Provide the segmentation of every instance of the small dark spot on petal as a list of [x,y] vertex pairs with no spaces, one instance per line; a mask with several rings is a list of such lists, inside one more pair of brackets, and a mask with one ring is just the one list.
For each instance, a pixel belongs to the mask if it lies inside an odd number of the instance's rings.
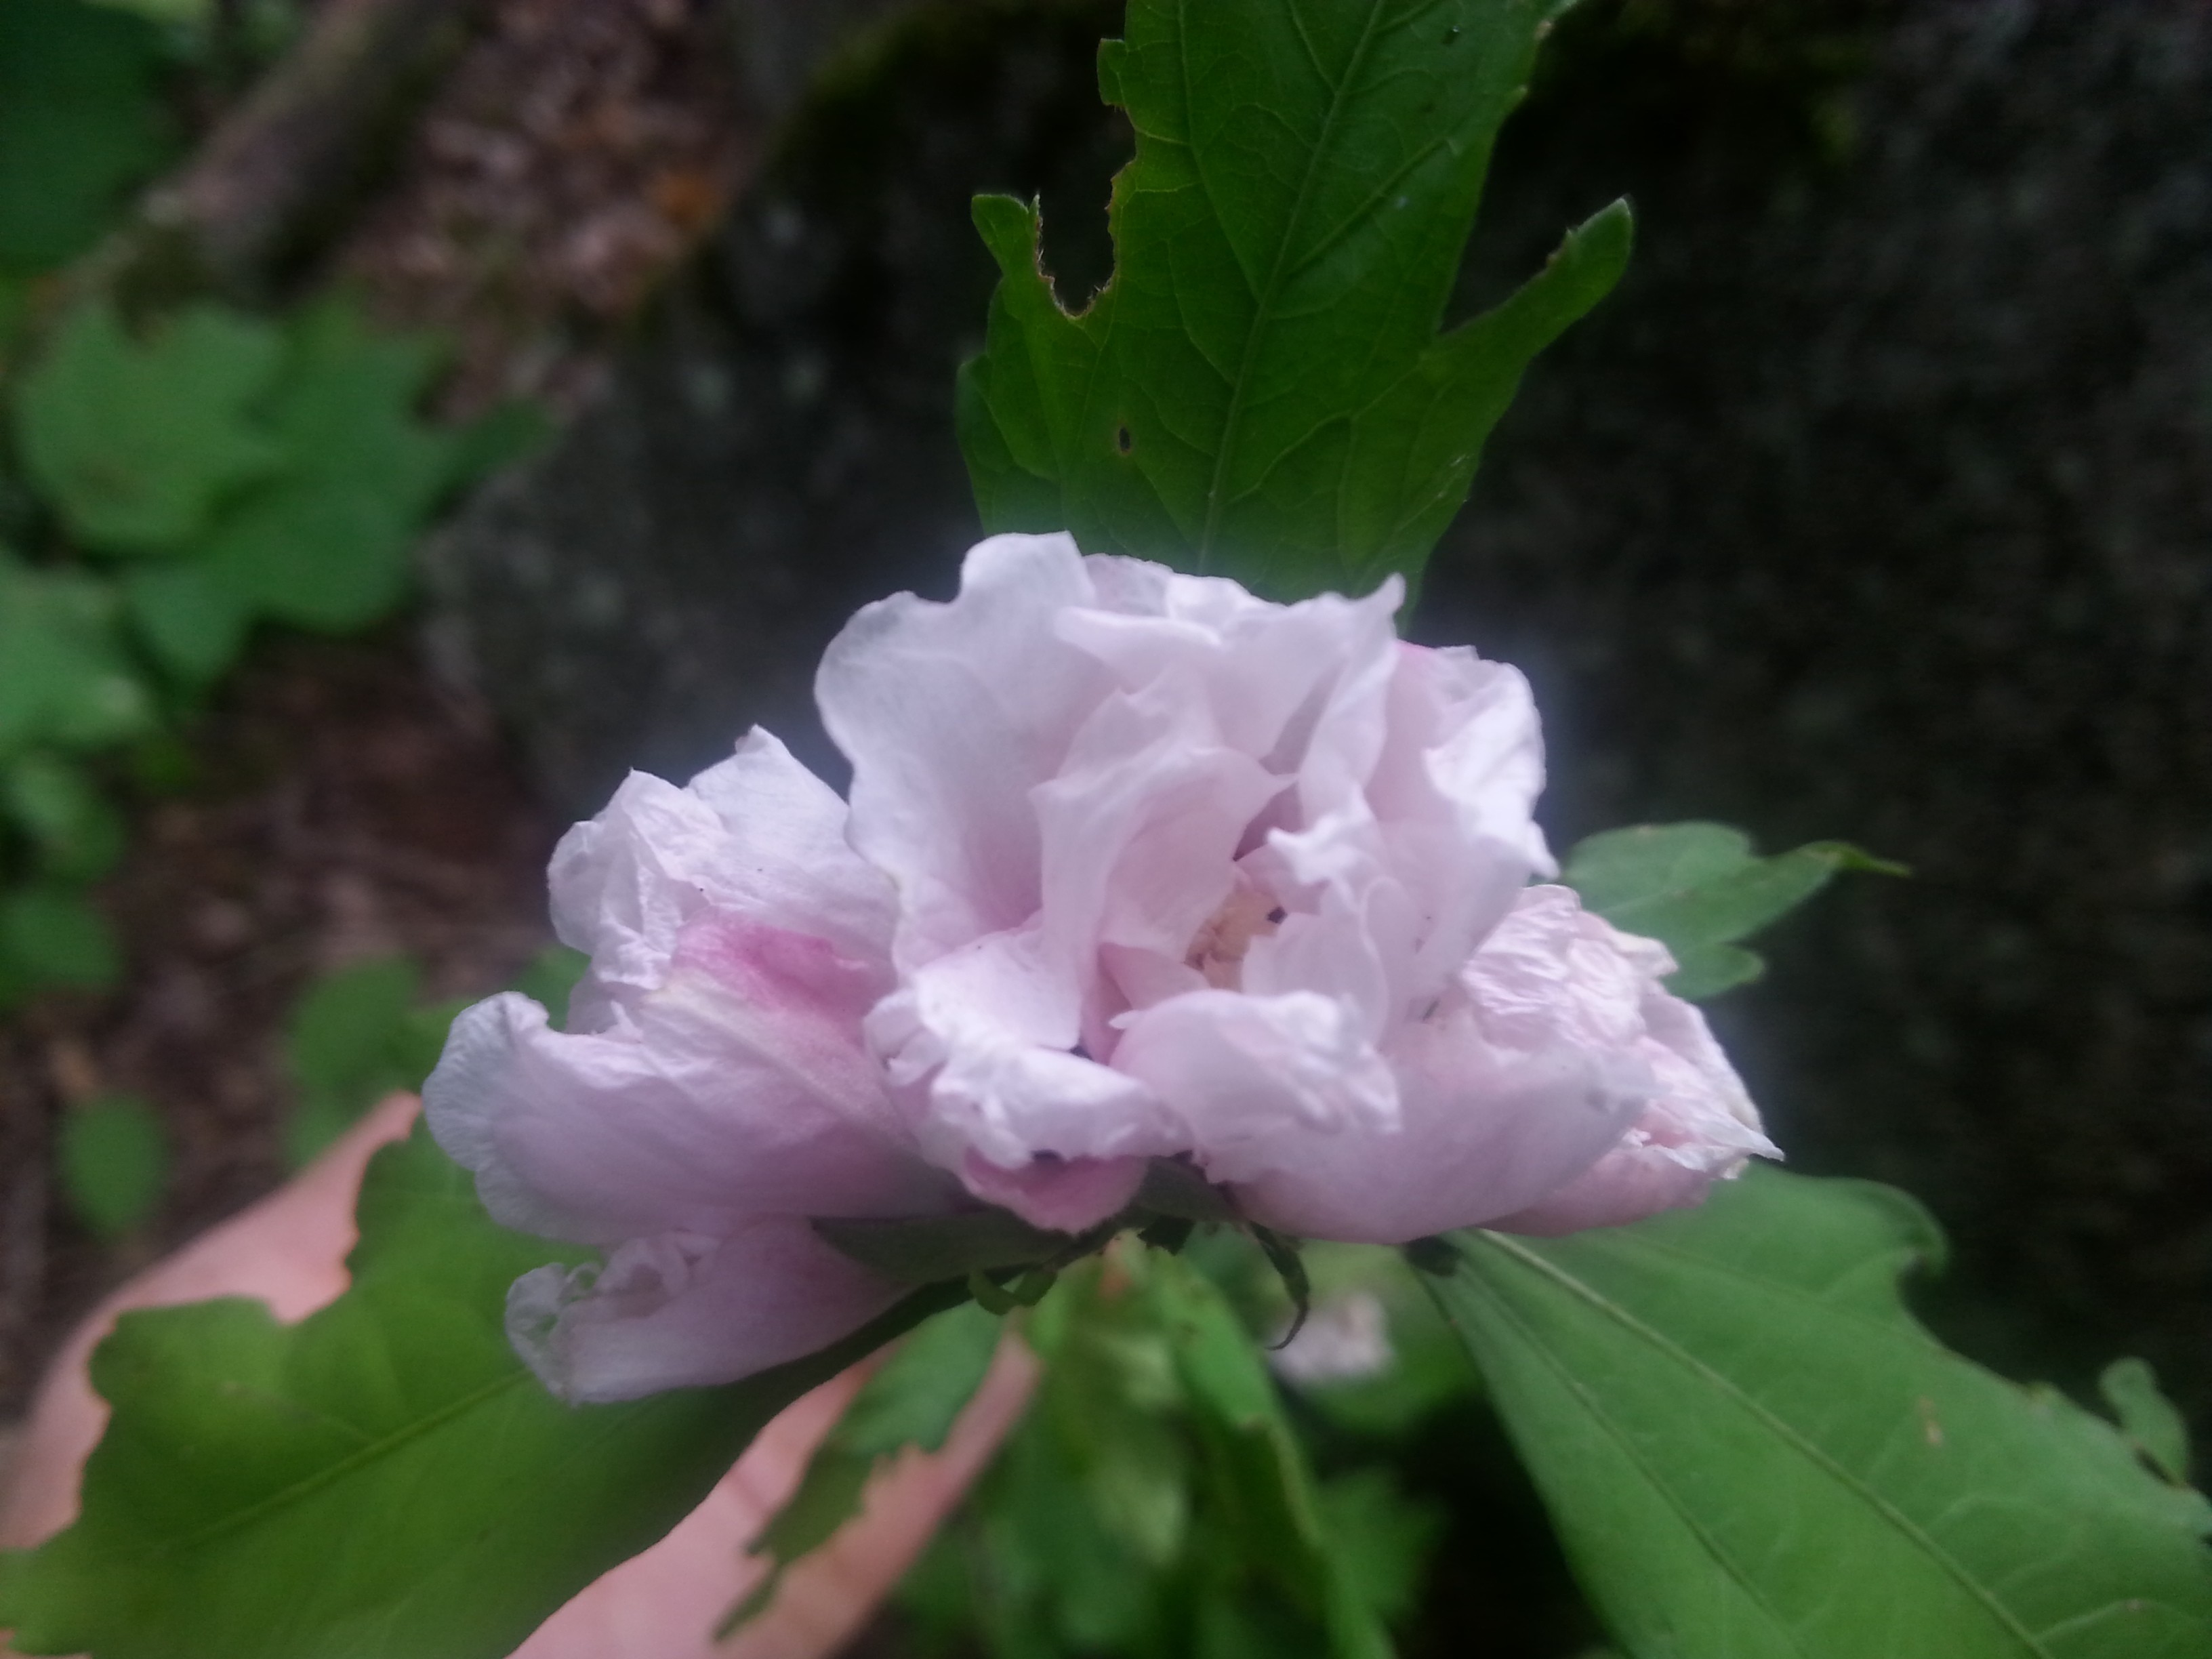
[[1269,924],[1279,926],[1287,917],[1286,908],[1278,906],[1268,912],[1267,920]]

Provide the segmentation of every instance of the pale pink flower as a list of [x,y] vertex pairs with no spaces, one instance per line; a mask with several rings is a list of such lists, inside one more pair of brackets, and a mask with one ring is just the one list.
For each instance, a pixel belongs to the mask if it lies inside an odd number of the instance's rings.
[[1231,582],[1079,553],[1066,536],[999,536],[970,551],[954,602],[900,596],[863,609],[829,649],[817,685],[826,724],[855,769],[849,809],[763,732],[683,789],[635,774],[601,815],[564,838],[552,867],[556,927],[592,959],[564,1035],[514,994],[468,1011],[426,1091],[434,1128],[507,1224],[611,1248],[605,1267],[527,1275],[509,1302],[517,1344],[556,1390],[594,1400],[735,1376],[810,1351],[886,1308],[900,1291],[823,1243],[812,1218],[921,1217],[986,1202],[1072,1233],[1121,1212],[1152,1158],[1188,1159],[1250,1220],[1300,1236],[1392,1243],[1474,1224],[1555,1231],[1628,1219],[1687,1201],[1768,1145],[1741,1086],[1696,1011],[1662,990],[1666,952],[1583,913],[1567,889],[1528,884],[1554,869],[1530,812],[1543,781],[1539,726],[1525,681],[1510,667],[1396,639],[1397,580],[1366,598],[1267,604]]

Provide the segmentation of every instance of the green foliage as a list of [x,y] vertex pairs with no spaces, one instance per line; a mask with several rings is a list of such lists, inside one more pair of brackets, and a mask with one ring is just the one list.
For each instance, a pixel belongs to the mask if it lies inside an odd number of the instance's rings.
[[[966,1507],[913,1574],[901,1595],[927,1639],[943,1646],[975,1639],[995,1659],[1079,1652],[1157,1659],[1248,1652],[1270,1659],[1389,1654],[1385,1618],[1403,1607],[1435,1521],[1372,1472],[1341,1486],[1316,1480],[1245,1323],[1209,1279],[1176,1257],[1128,1241],[1072,1271],[1027,1319],[1026,1334],[1045,1364],[1032,1407]],[[1357,1540],[1337,1535],[1335,1523],[1359,1528]]]
[[15,404],[15,434],[30,475],[85,547],[101,552],[131,555],[175,554],[206,530],[219,503],[246,483],[275,471],[283,455],[251,413],[276,376],[284,351],[282,333],[270,325],[215,307],[193,307],[136,339],[110,307],[87,304],[72,312],[24,378]]
[[2140,1358],[2121,1358],[2108,1365],[2099,1378],[2099,1391],[2118,1419],[2124,1434],[2155,1469],[2177,1484],[2187,1483],[2191,1457],[2187,1425],[2178,1408],[2161,1392],[2150,1366]]
[[49,752],[32,751],[0,765],[0,811],[31,842],[45,873],[63,881],[89,881],[106,872],[122,854],[125,831],[120,817],[78,767]]
[[1667,984],[1677,995],[1703,1000],[1756,978],[1765,970],[1762,958],[1736,944],[1810,898],[1841,870],[1905,875],[1905,868],[1840,842],[1816,842],[1765,859],[1753,854],[1751,840],[1740,831],[1719,823],[1692,822],[1668,825],[1641,826],[1601,833],[1577,844],[1566,859],[1561,879],[1578,892],[1586,906],[1628,933],[1658,939],[1668,946],[1679,965]]
[[397,1090],[416,1091],[436,1063],[459,1002],[418,1007],[421,971],[409,958],[393,957],[365,962],[337,970],[310,984],[288,1020],[284,1058],[301,1098],[287,1130],[287,1154],[295,1167],[312,1159],[377,1102]]
[[130,1234],[150,1218],[166,1185],[169,1165],[168,1143],[159,1116],[149,1103],[131,1095],[108,1095],[74,1106],[60,1119],[58,1166],[68,1206],[80,1221],[95,1233],[110,1239]]
[[982,1382],[1004,1330],[1000,1320],[971,1303],[945,1310],[919,1327],[865,1383],[839,1422],[814,1451],[797,1491],[763,1531],[750,1552],[772,1560],[770,1571],[725,1619],[716,1635],[725,1638],[770,1605],[789,1566],[823,1544],[859,1510],[865,1485],[878,1462],[911,1445],[930,1452],[942,1449],[960,1413]]
[[584,952],[555,944],[540,951],[517,976],[513,988],[545,1006],[554,1030],[565,1029],[565,1018],[569,995],[589,968],[589,958]]
[[91,990],[105,989],[117,981],[121,973],[120,956],[105,921],[81,892],[64,885],[34,883],[0,891],[0,1006],[40,985]]
[[17,562],[0,549],[0,757],[14,755],[35,744],[88,749],[125,741],[150,729],[155,715],[152,697],[131,666],[117,625],[117,607],[111,590],[96,580],[76,572],[33,569]]
[[331,631],[356,629],[380,619],[396,603],[406,586],[408,554],[416,532],[438,499],[457,481],[458,435],[416,420],[413,411],[441,366],[443,352],[428,339],[372,334],[352,307],[328,302],[301,313],[289,325],[283,368],[261,414],[284,459],[283,468],[236,502],[211,529],[203,552],[210,580],[246,612],[294,625]]
[[485,1218],[469,1179],[419,1129],[412,1140],[377,1154],[363,1188],[349,1292],[296,1326],[278,1325],[261,1305],[235,1298],[126,1315],[94,1357],[93,1381],[115,1412],[87,1469],[81,1519],[38,1551],[0,1558],[0,1620],[25,1653],[95,1653],[105,1659],[488,1659],[507,1653],[577,1589],[655,1540],[690,1510],[775,1411],[951,1299],[924,1293],[832,1349],[725,1388],[675,1391],[629,1405],[569,1408],[553,1400],[520,1364],[501,1331],[501,1300],[514,1276],[546,1260],[546,1243],[505,1232]]
[[1698,1210],[1553,1241],[1460,1234],[1463,1261],[1431,1288],[1464,1337],[1586,1583],[1629,1652],[1715,1659],[2194,1659],[2212,1650],[2212,1504],[2149,1474],[2118,1431],[2049,1390],[2021,1389],[1947,1352],[1911,1318],[1899,1297],[1899,1273],[1942,1258],[1942,1239],[1921,1208],[1892,1189],[1752,1170]]
[[[333,301],[307,307],[281,325],[204,305],[131,333],[107,307],[88,303],[70,313],[12,389],[13,429],[30,477],[76,545],[28,568],[0,554],[0,818],[47,880],[89,881],[120,852],[122,824],[85,777],[46,751],[106,747],[149,735],[158,726],[161,682],[173,707],[185,706],[234,663],[257,620],[331,630],[357,629],[385,617],[404,595],[413,535],[448,490],[543,436],[543,423],[526,411],[503,411],[465,430],[431,427],[414,413],[441,360],[428,341],[374,334],[350,307]],[[306,1157],[350,1121],[358,1079],[339,1091],[312,1085],[294,1150]],[[0,963],[0,997],[58,981],[17,951],[12,969]],[[69,552],[128,561],[112,580],[65,561]],[[85,982],[84,952],[37,954],[37,961],[76,961],[74,982]],[[0,835],[0,892],[10,849]]]
[[[420,967],[407,957],[386,957],[356,963],[319,978],[307,986],[288,1018],[283,1058],[299,1098],[286,1134],[287,1156],[296,1168],[312,1159],[380,1100],[396,1091],[418,1091],[441,1057],[451,1023],[469,999],[422,1001]],[[540,951],[517,977],[514,988],[547,1005],[559,1030],[568,992],[589,964],[587,957],[554,945]]]
[[1368,588],[1393,569],[1413,578],[1465,496],[1483,445],[1532,356],[1606,294],[1626,264],[1631,220],[1619,203],[1570,235],[1544,270],[1493,311],[1437,335],[1498,128],[1521,94],[1540,36],[1562,0],[1224,0],[1203,7],[1133,0],[1125,42],[1108,42],[1099,59],[1102,95],[1127,110],[1137,132],[1137,156],[1116,179],[1109,216],[1117,259],[1113,279],[1078,313],[1065,309],[1040,264],[1036,210],[1005,197],[978,198],[975,219],[1002,273],[983,355],[963,369],[959,391],[960,434],[985,524],[993,530],[1070,529],[1087,551],[1127,553],[1234,578],[1279,596]]
[[0,0],[0,277],[52,269],[85,249],[105,230],[129,190],[158,167],[172,152],[170,125],[158,96],[162,52],[161,33],[143,19],[69,0]]
[[[1478,1392],[1479,1382],[1462,1345],[1393,1249],[1367,1245],[1309,1243],[1303,1253],[1312,1282],[1313,1306],[1297,1341],[1272,1357],[1278,1378],[1331,1426],[1379,1444],[1402,1439],[1437,1411]],[[1267,1310],[1254,1328],[1272,1339],[1288,1328],[1291,1312],[1278,1279],[1272,1272],[1250,1275],[1245,1293]],[[1370,1334],[1375,1340],[1371,1356],[1362,1352]]]

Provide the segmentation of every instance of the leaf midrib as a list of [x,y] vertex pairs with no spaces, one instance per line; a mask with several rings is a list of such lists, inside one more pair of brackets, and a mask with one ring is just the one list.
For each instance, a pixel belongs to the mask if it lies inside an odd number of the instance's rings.
[[[1375,36],[1383,0],[1370,0],[1360,37],[1338,81],[1331,86],[1329,106],[1302,179],[1298,194],[1278,246],[1265,287],[1255,298],[1254,319],[1245,338],[1231,391],[1231,400],[1207,490],[1206,517],[1197,549],[1197,570],[1203,574],[1211,568],[1215,539],[1224,507],[1224,489],[1231,459],[1237,445],[1253,360],[1285,279],[1287,264],[1342,111]],[[1178,27],[1178,47],[1186,109],[1190,104],[1190,68],[1188,59],[1188,28]],[[1194,170],[1210,198],[1212,192],[1205,169],[1199,166],[1193,145]],[[1187,21],[1192,0],[1185,0],[1178,12]],[[1216,210],[1216,220],[1225,226],[1227,219]]]
[[1485,1283],[1480,1289],[1502,1319],[1515,1328],[1541,1364],[1583,1405],[1607,1437],[1644,1476],[1663,1503],[1751,1602],[1765,1611],[1791,1648],[1802,1656],[1808,1653],[1786,1618],[1734,1558],[1696,1517],[1668,1482],[1661,1479],[1625,1430],[1597,1406],[1565,1362],[1540,1340],[1524,1316],[1492,1287]]
[[520,1367],[341,1458],[191,1534],[153,1545],[145,1553],[149,1562],[189,1553],[250,1526],[266,1515],[301,1501],[362,1467],[394,1454],[407,1445],[526,1380],[535,1381],[526,1369]]
[[1503,1255],[1563,1288],[1623,1329],[1735,1402],[1784,1443],[1919,1547],[1973,1601],[1982,1606],[2005,1632],[2037,1659],[2056,1659],[2056,1656],[2018,1618],[1917,1523],[1853,1474],[1829,1453],[1731,1379],[1583,1280],[1516,1242],[1497,1233],[1480,1231],[1474,1236]]

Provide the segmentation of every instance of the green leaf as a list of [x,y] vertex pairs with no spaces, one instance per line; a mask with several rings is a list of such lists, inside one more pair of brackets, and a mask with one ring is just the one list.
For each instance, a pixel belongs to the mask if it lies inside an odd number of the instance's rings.
[[513,1277],[547,1259],[546,1243],[505,1232],[486,1219],[470,1181],[421,1131],[376,1156],[363,1189],[349,1293],[295,1326],[279,1326],[259,1304],[233,1299],[127,1315],[93,1358],[93,1382],[115,1411],[87,1470],[82,1518],[36,1552],[0,1558],[0,1620],[23,1652],[150,1659],[496,1659],[599,1573],[653,1542],[694,1506],[770,1417],[800,1395],[943,1305],[957,1292],[925,1292],[830,1350],[724,1388],[673,1391],[628,1405],[569,1408],[548,1395],[511,1352],[501,1329],[501,1300]]
[[94,990],[107,988],[121,978],[121,957],[106,922],[79,890],[58,884],[23,887],[0,895],[0,974],[33,988],[46,986]]
[[1893,1189],[1756,1169],[1717,1190],[1703,1209],[1545,1243],[1482,1233],[1457,1235],[1465,1261],[1430,1288],[1463,1335],[1587,1584],[1631,1653],[1727,1659],[2195,1659],[2212,1650],[2212,1504],[2152,1476],[2112,1427],[2049,1390],[2019,1388],[1944,1350],[1912,1319],[1899,1297],[1899,1273],[1941,1257],[1942,1242],[1924,1211]]
[[538,951],[516,978],[513,988],[538,1002],[547,1010],[554,1030],[563,1030],[570,994],[589,969],[590,958],[584,953],[564,945],[552,945]]
[[1258,1350],[1227,1301],[1201,1274],[1176,1258],[1155,1251],[1146,1262],[1206,1457],[1209,1495],[1257,1563],[1272,1571],[1277,1594],[1288,1606],[1301,1607],[1328,1632],[1330,1651],[1340,1659],[1386,1659],[1394,1650],[1374,1597],[1364,1591],[1347,1559],[1331,1548],[1316,1482]]
[[1444,1528],[1446,1517],[1440,1504],[1406,1496],[1387,1468],[1370,1465],[1334,1478],[1321,1486],[1319,1498],[1330,1550],[1352,1592],[1382,1620],[1395,1620],[1412,1613],[1426,1562]]
[[1136,158],[1116,179],[1109,215],[1117,263],[1112,280],[1077,314],[1064,309],[1040,263],[1036,210],[1003,197],[978,198],[975,222],[1002,272],[983,354],[962,372],[958,404],[961,438],[986,526],[995,531],[1069,529],[1088,552],[1126,552],[1286,595],[1370,587],[1392,570],[1413,577],[1466,495],[1484,443],[1532,356],[1604,295],[1624,268],[1632,234],[1625,203],[1607,209],[1568,238],[1544,270],[1493,311],[1438,336],[1498,128],[1521,94],[1540,36],[1563,0],[1132,0],[1125,39],[1101,50],[1102,95],[1127,110],[1137,132]]
[[433,505],[452,483],[459,439],[417,421],[413,411],[442,362],[442,349],[427,338],[374,334],[352,307],[331,301],[293,319],[283,370],[266,406],[270,428],[283,448],[283,469],[234,503],[212,527],[203,550],[210,574],[246,610],[297,626],[331,631],[358,629],[386,615],[406,590],[413,539]]
[[1812,897],[1840,870],[1905,875],[1905,868],[1840,842],[1815,842],[1769,858],[1755,856],[1748,836],[1722,823],[1691,822],[1668,825],[1640,826],[1600,833],[1576,845],[1565,862],[1561,880],[1578,892],[1586,906],[1627,933],[1658,939],[1667,945],[1679,964],[1667,987],[1691,1000],[1706,998],[1758,977],[1765,969],[1761,957],[1735,945]]
[[145,687],[132,672],[117,632],[115,595],[106,584],[77,572],[32,570],[0,552],[0,757],[34,744],[94,748],[140,735],[153,725],[153,704]]
[[196,561],[140,566],[127,572],[122,583],[127,611],[138,635],[157,662],[187,686],[200,687],[214,682],[235,661],[244,646],[252,619],[248,605]]
[[913,1332],[865,1383],[838,1423],[813,1452],[798,1488],[753,1543],[750,1553],[770,1558],[772,1568],[725,1617],[715,1634],[723,1640],[770,1605],[788,1567],[825,1543],[859,1511],[866,1482],[879,1461],[911,1444],[933,1452],[942,1448],[960,1413],[983,1381],[1004,1329],[1001,1321],[970,1303],[941,1312]]
[[285,1063],[300,1091],[300,1103],[287,1128],[287,1154],[295,1168],[313,1158],[380,1097],[410,1083],[403,1054],[410,1013],[420,990],[420,970],[410,959],[392,957],[345,967],[311,983],[291,1013],[285,1040]]
[[110,1094],[73,1107],[59,1121],[58,1164],[64,1192],[71,1210],[85,1225],[105,1238],[129,1235],[151,1216],[166,1185],[169,1164],[168,1146],[160,1116],[148,1103],[135,1096]]
[[23,380],[15,411],[18,441],[33,480],[52,498],[73,532],[90,548],[118,554],[174,553],[199,534],[222,499],[277,466],[281,454],[250,418],[250,408],[270,385],[283,351],[279,334],[264,324],[210,306],[178,313],[143,339],[134,339],[106,305],[85,304],[72,312]]
[[160,33],[142,20],[91,9],[73,0],[0,0],[0,272],[27,273],[55,267],[87,248],[118,216],[128,190],[161,165],[174,147],[171,127],[159,95],[162,51]]
[[2123,1433],[2153,1466],[2178,1485],[2187,1483],[2191,1452],[2187,1425],[2179,1409],[2161,1393],[2151,1367],[2140,1358],[2114,1360],[2099,1377],[2099,1390],[2118,1419]]
[[890,1455],[910,1444],[933,1453],[942,1449],[960,1413],[982,1383],[1006,1328],[1002,1322],[970,1303],[951,1309],[927,1322],[909,1335],[866,1382],[835,1431],[835,1439],[854,1453],[871,1457]]
[[122,854],[127,835],[121,815],[93,786],[80,769],[51,753],[34,751],[20,756],[0,770],[0,808],[37,847],[42,868],[50,876],[65,882],[90,881],[110,870]]

